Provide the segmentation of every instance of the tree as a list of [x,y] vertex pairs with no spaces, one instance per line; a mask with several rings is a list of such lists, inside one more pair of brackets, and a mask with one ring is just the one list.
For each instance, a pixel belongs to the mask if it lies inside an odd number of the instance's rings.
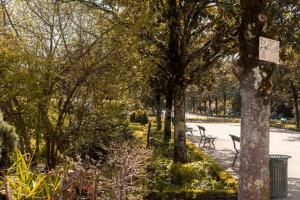
[[269,31],[272,23],[268,16],[267,1],[263,1],[241,0],[241,24],[239,28],[239,35],[240,57],[238,66],[235,68],[235,72],[241,84],[242,107],[241,110],[241,151],[239,177],[239,199],[244,200],[253,200],[260,199],[265,200],[269,199],[269,149],[269,132],[271,81],[271,76],[275,69],[275,64],[272,64],[258,60],[259,44],[259,36],[272,36]]
[[[45,155],[49,169],[54,168],[60,155],[73,146],[69,142],[76,144],[83,136],[90,133],[90,137],[105,132],[108,136],[112,129],[122,131],[117,125],[120,121],[125,120],[119,107],[125,107],[122,101],[125,95],[126,87],[123,82],[128,80],[127,72],[130,64],[137,60],[133,59],[129,65],[127,59],[120,59],[120,55],[125,55],[129,48],[125,43],[118,42],[124,35],[117,37],[119,32],[114,28],[114,23],[111,23],[112,17],[105,12],[94,9],[89,9],[76,2],[68,4],[57,1],[40,0],[36,1],[21,0],[17,2],[11,1],[7,5],[14,29],[9,26],[14,33],[7,34],[1,38],[1,55],[5,55],[5,59],[1,60],[1,91],[4,95],[0,97],[1,107],[4,113],[4,118],[16,127],[16,131],[19,136],[22,152],[30,152],[37,151],[35,155]],[[115,119],[110,122],[102,118],[108,115]],[[32,150],[31,141],[35,141],[35,146]],[[38,148],[45,143],[45,148]],[[108,108],[114,104],[115,109]],[[107,141],[102,141],[101,144],[107,144]]]
[[[174,87],[174,158],[174,162],[178,162],[183,163],[187,162],[185,130],[185,92],[186,88],[192,81],[196,80],[206,71],[210,69],[217,60],[224,56],[227,50],[224,45],[232,40],[230,33],[226,31],[230,31],[230,26],[223,21],[227,17],[222,11],[222,9],[218,10],[217,4],[212,4],[208,1],[204,2],[183,1],[169,0],[166,5],[167,9],[167,22],[169,35],[168,35],[167,58],[167,69],[172,76]],[[207,15],[208,12],[212,12],[212,15]],[[218,20],[222,18],[222,22]],[[221,25],[223,30],[221,33]]]
[[[241,113],[241,160],[239,182],[239,199],[245,199],[249,200],[260,199],[269,199],[269,144],[269,136],[270,102],[272,87],[271,80],[273,72],[276,68],[276,64],[260,61],[258,60],[259,40],[260,36],[276,39],[283,38],[292,38],[294,37],[287,37],[286,33],[292,33],[286,30],[287,26],[284,23],[289,16],[292,16],[297,6],[291,1],[284,1],[280,2],[274,1],[257,1],[243,0],[240,2],[241,8],[241,23],[239,27],[239,35],[240,57],[238,65],[234,68],[241,85],[241,100],[242,104]],[[285,39],[282,39],[283,47],[286,44]]]

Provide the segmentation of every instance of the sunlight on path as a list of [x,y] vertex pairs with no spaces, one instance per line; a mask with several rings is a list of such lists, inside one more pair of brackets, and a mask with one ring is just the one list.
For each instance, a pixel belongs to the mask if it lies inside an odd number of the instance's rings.
[[[270,154],[280,154],[289,155],[293,157],[288,160],[288,166],[289,188],[289,197],[284,199],[300,200],[300,134],[299,132],[284,130],[283,129],[271,128],[270,133]],[[205,127],[207,131],[206,132],[207,135],[211,135],[217,137],[215,144],[217,150],[205,150],[205,153],[219,162],[222,167],[229,171],[236,177],[238,173],[238,168],[239,164],[238,160],[234,169],[231,166],[234,158],[235,152],[233,146],[233,142],[228,134],[232,134],[240,137],[240,124],[226,123],[220,123],[216,124],[210,123],[187,123],[187,125],[194,128],[194,135],[199,136],[199,132],[196,125],[200,125]]]

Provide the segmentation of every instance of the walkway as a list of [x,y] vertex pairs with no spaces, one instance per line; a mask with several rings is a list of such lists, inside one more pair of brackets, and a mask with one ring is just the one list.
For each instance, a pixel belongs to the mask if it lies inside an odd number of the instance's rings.
[[[283,154],[293,156],[288,162],[289,192],[288,198],[281,199],[300,200],[300,134],[299,132],[284,130],[283,129],[271,128],[270,133],[270,154]],[[219,124],[207,123],[188,123],[187,125],[194,128],[194,135],[199,135],[199,132],[196,126],[197,125],[205,126],[207,135],[212,135],[218,138],[215,143],[216,149],[212,151],[208,150],[205,150],[206,154],[218,161],[222,167],[231,172],[236,177],[238,173],[238,169],[239,163],[237,160],[236,167],[232,169],[231,165],[234,158],[235,152],[232,141],[228,134],[232,134],[240,137],[240,124],[218,123]]]

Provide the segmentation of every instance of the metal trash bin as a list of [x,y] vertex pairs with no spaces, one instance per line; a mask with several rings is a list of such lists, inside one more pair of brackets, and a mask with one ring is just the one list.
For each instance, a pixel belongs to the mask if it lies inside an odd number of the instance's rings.
[[288,159],[292,156],[273,154],[271,154],[270,157],[269,161],[270,181],[270,194],[271,198],[287,197],[288,193],[288,173],[287,175],[288,169]]

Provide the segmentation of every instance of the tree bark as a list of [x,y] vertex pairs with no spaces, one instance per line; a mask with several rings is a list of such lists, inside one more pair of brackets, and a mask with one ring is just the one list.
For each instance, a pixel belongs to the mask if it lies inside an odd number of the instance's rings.
[[265,36],[268,29],[267,25],[271,25],[266,15],[266,9],[267,1],[241,0],[242,19],[239,29],[240,60],[238,65],[235,69],[235,73],[241,84],[242,105],[241,112],[241,148],[240,157],[239,180],[239,200],[270,200],[269,177],[269,143],[270,111],[271,77],[275,69],[275,65],[265,62],[259,60],[259,36]]
[[295,109],[296,125],[297,129],[299,129],[300,123],[299,109],[298,104],[298,91],[296,87],[295,86],[291,80],[290,82],[293,96],[293,101]]
[[209,103],[209,110],[208,115],[211,116],[212,114],[212,101],[209,97],[208,101]]
[[205,99],[204,104],[204,110],[205,108],[204,112],[205,110],[205,116],[207,116],[207,101]]
[[174,101],[174,116],[175,116],[174,120],[175,124],[174,130],[174,162],[186,163],[187,161],[186,137],[185,126],[185,111],[184,107],[185,103],[185,89],[179,86],[177,86]]
[[164,130],[164,136],[165,142],[169,142],[171,138],[171,118],[173,102],[173,85],[168,80],[166,95],[166,102],[165,113]]
[[226,116],[227,102],[227,97],[225,94],[223,97],[224,106],[224,110],[223,112],[224,118]]
[[219,103],[217,98],[216,100],[215,98],[215,113],[217,117],[218,113],[218,103]]
[[174,79],[173,81],[175,90],[174,101],[174,153],[173,158],[174,162],[185,163],[187,162],[186,139],[185,130],[185,88],[184,79],[185,67],[184,63],[187,49],[186,46],[186,41],[185,35],[180,36],[180,30],[182,30],[182,21],[180,9],[180,2],[176,0],[168,0],[169,28],[168,54],[168,65],[174,75]]
[[249,76],[244,78],[241,84],[242,103],[241,116],[241,147],[239,176],[239,200],[255,200],[260,199],[265,200],[269,199],[269,156],[269,129],[270,107],[269,101],[266,102],[265,97],[258,97],[257,90],[249,87],[249,83],[254,83],[253,77],[250,73]]

